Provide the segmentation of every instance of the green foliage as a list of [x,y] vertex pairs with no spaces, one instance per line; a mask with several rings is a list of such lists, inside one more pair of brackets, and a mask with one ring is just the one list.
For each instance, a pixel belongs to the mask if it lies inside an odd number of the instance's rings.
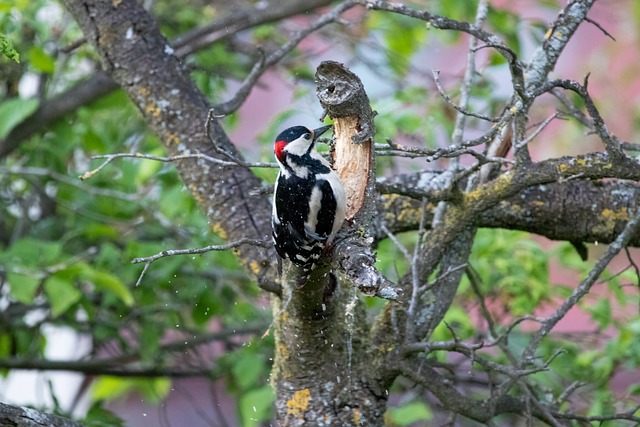
[[433,415],[428,406],[423,402],[419,401],[415,401],[402,406],[388,409],[385,418],[387,425],[394,426],[404,426],[415,425],[414,423],[421,421],[428,421],[432,419]]
[[38,101],[33,99],[25,100],[16,98],[3,101],[0,105],[0,115],[3,119],[0,122],[0,139],[1,139],[7,136],[11,130],[23,120],[34,112],[38,106]]
[[110,411],[104,408],[102,401],[96,401],[90,408],[81,423],[87,427],[124,427],[125,425],[123,420]]
[[30,65],[35,69],[41,72],[50,74],[54,72],[55,67],[55,63],[52,57],[45,52],[43,48],[38,46],[33,46],[27,53]]
[[[492,29],[504,37],[507,45],[511,49],[519,56],[520,52],[520,44],[519,33],[520,19],[519,15],[511,11],[492,8],[490,8],[487,17],[488,23]],[[500,56],[500,62],[504,61],[503,57]],[[493,53],[496,59],[498,54]]]
[[509,313],[517,316],[530,313],[543,302],[548,300],[553,292],[548,279],[548,273],[550,256],[548,252],[544,250],[536,243],[528,238],[526,233],[491,229],[493,230],[480,230],[477,235],[470,260],[473,267],[482,279],[482,292],[491,299],[496,299],[507,305]]
[[102,376],[96,380],[92,388],[92,397],[97,400],[112,400],[135,391],[139,393],[148,401],[152,403],[159,403],[166,397],[170,390],[171,384],[171,380],[166,378],[144,379],[138,379],[115,377]]
[[240,399],[239,406],[240,416],[242,421],[242,425],[246,427],[257,427],[264,421],[270,420],[273,415],[272,407],[275,397],[272,388],[268,386],[264,386],[259,388],[252,390],[245,394]]
[[421,21],[408,18],[400,15],[384,14],[377,14],[370,20],[370,25],[377,30],[382,32],[385,45],[388,65],[395,74],[400,77],[406,76],[413,56],[417,51],[425,42],[427,31],[425,25]]
[[9,39],[4,33],[0,33],[0,53],[6,57],[16,62],[20,62],[20,56]]

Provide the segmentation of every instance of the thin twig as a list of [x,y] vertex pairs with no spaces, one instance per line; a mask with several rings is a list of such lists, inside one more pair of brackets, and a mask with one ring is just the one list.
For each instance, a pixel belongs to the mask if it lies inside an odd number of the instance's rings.
[[261,75],[271,66],[279,61],[290,52],[308,35],[329,24],[338,21],[340,15],[347,10],[353,7],[356,3],[352,1],[347,1],[335,7],[332,11],[323,15],[306,28],[289,36],[289,41],[283,45],[277,50],[266,57],[262,55],[260,60],[253,67],[249,74],[245,79],[232,99],[213,108],[217,116],[226,116],[237,110],[242,104]]
[[640,405],[638,405],[628,411],[609,415],[583,416],[571,413],[561,413],[557,412],[552,414],[557,418],[560,418],[584,422],[590,424],[596,422],[603,423],[604,421],[627,420],[637,423],[635,425],[640,424],[640,417],[636,415],[640,409]]
[[132,264],[145,263],[145,266],[138,279],[136,282],[136,286],[138,286],[149,267],[153,262],[161,258],[171,256],[192,254],[203,254],[212,251],[226,251],[244,245],[251,245],[266,248],[270,247],[273,244],[269,241],[246,238],[243,238],[236,241],[221,245],[212,245],[200,248],[182,249],[169,250],[163,251],[151,256],[136,258],[131,261]]
[[573,80],[567,80],[561,79],[550,81],[538,88],[535,92],[535,96],[551,91],[557,87],[572,91],[581,97],[591,118],[590,122],[603,143],[608,154],[615,158],[625,157],[618,139],[613,136],[609,131],[605,123],[588,91],[588,85],[589,73],[585,77],[583,85]]
[[386,226],[385,224],[381,224],[381,229],[389,238],[400,251],[403,255],[409,264],[410,263],[411,263],[412,258],[407,249],[398,239]]
[[439,78],[440,70],[434,70],[432,71],[437,90],[445,101],[458,112],[464,115],[474,117],[483,120],[495,123],[499,121],[499,118],[494,118],[477,113],[472,112],[465,109],[453,102],[453,101],[446,93],[442,87]]
[[79,179],[86,180],[92,177],[113,161],[122,158],[132,158],[152,160],[166,163],[190,159],[202,159],[217,165],[222,166],[239,167],[237,166],[263,168],[278,168],[276,163],[257,162],[253,163],[245,162],[225,161],[206,155],[202,153],[184,154],[166,157],[152,155],[139,153],[116,153],[114,154],[100,155],[92,156],[91,159],[107,159],[96,168],[86,172],[79,176]]
[[627,244],[640,225],[640,208],[638,210],[615,240],[609,246],[603,255],[586,277],[574,291],[570,297],[566,299],[559,309],[545,320],[523,352],[520,360],[521,366],[529,363],[542,340],[568,312],[572,308],[588,293],[608,264]]
[[48,169],[33,167],[14,166],[10,167],[6,167],[0,166],[0,173],[14,174],[19,175],[31,175],[47,177],[63,183],[80,189],[94,195],[114,198],[130,202],[139,200],[139,196],[136,194],[126,193],[114,190],[90,186],[67,176]]
[[423,198],[421,202],[421,216],[419,224],[418,237],[411,260],[412,291],[409,306],[407,312],[406,334],[407,338],[412,339],[414,338],[414,334],[415,316],[418,304],[418,298],[420,294],[420,271],[421,264],[420,259],[422,252],[422,244],[426,231],[426,211],[427,199]]
[[564,113],[556,112],[541,123],[539,125],[531,134],[519,143],[514,147],[514,151],[517,151],[523,147],[527,145],[537,137],[554,119],[562,117]]
[[613,36],[597,22],[591,19],[587,16],[588,17],[584,17],[584,21],[588,22],[595,26],[608,37],[614,41],[617,41],[614,36]]

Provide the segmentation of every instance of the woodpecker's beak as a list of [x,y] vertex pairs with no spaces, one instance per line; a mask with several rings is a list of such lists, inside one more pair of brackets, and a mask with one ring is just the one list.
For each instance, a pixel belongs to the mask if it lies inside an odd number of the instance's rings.
[[314,142],[324,133],[328,130],[332,128],[333,125],[328,125],[313,130],[313,136],[314,134],[313,140]]

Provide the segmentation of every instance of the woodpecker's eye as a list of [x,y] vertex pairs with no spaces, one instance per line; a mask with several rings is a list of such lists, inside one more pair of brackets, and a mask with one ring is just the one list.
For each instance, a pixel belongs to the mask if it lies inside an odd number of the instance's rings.
[[307,140],[309,140],[311,136],[311,134],[309,133],[307,133],[302,136]]

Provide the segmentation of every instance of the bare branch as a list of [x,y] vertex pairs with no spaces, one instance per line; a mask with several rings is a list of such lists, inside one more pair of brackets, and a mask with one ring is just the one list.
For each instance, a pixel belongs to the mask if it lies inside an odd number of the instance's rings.
[[587,276],[573,292],[571,296],[564,301],[560,308],[545,320],[523,352],[521,358],[521,364],[526,364],[531,361],[540,343],[566,314],[573,307],[588,293],[608,264],[628,243],[632,236],[638,229],[640,225],[640,210],[639,208],[616,240],[610,244],[606,251]]
[[490,33],[475,25],[465,22],[458,21],[431,13],[424,10],[413,9],[400,3],[395,3],[378,0],[356,0],[357,3],[370,9],[386,11],[403,15],[426,21],[430,27],[445,30],[453,30],[467,33],[476,38],[494,46],[502,56],[503,55],[510,63],[516,60],[516,55],[500,38],[495,35]]
[[557,418],[579,421],[586,423],[592,423],[597,422],[602,423],[606,421],[628,420],[636,423],[635,425],[640,424],[640,416],[637,415],[640,410],[640,405],[637,406],[627,411],[610,415],[583,416],[570,413],[553,413],[553,416]]
[[131,158],[151,160],[168,163],[183,160],[198,159],[202,159],[213,164],[221,166],[238,167],[276,168],[278,167],[276,163],[258,162],[253,163],[241,161],[226,161],[215,158],[202,153],[188,154],[183,154],[165,157],[139,153],[117,153],[113,154],[92,156],[91,159],[107,159],[96,168],[86,172],[79,176],[79,179],[86,180],[92,177],[113,161],[122,158]]
[[33,167],[24,167],[18,166],[8,167],[0,166],[0,173],[20,175],[33,175],[47,177],[63,183],[80,189],[94,195],[114,198],[126,201],[138,201],[140,197],[136,194],[124,193],[119,191],[96,187],[85,184],[67,176],[48,169]]
[[588,22],[595,26],[605,35],[611,39],[611,40],[616,41],[615,37],[614,37],[605,29],[597,22],[588,17],[585,17],[583,21]]
[[8,405],[4,403],[0,402],[0,425],[5,426],[30,427],[48,426],[63,427],[83,427],[83,425],[72,420],[55,415],[42,412],[32,408]]
[[448,96],[442,87],[439,79],[440,71],[438,70],[433,70],[433,74],[434,80],[436,87],[440,94],[446,102],[460,113],[464,115],[495,123],[499,121],[499,119],[490,117],[477,113],[471,112],[454,103],[452,99]]
[[[39,359],[9,358],[0,358],[0,368],[6,369],[48,371],[60,371],[79,372],[88,375],[104,375],[130,377],[148,377],[161,376],[174,377],[209,376],[211,372],[211,366],[204,366],[198,369],[181,366],[137,366],[141,358],[141,350],[137,348],[112,357],[83,360],[61,360]],[[235,337],[260,334],[267,326],[260,323],[239,328],[229,329],[218,332],[205,333],[198,336],[178,339],[160,346],[159,351],[165,354],[173,353],[178,354],[215,341],[225,341]]]
[[216,105],[213,109],[217,115],[227,115],[237,110],[242,104],[261,75],[271,66],[279,61],[296,47],[306,36],[331,23],[337,22],[341,14],[356,5],[351,1],[347,1],[335,7],[331,12],[323,15],[318,19],[306,28],[290,36],[288,41],[279,49],[272,53],[267,57],[262,56],[259,62],[256,63],[232,99],[222,104]]
[[595,0],[573,0],[567,4],[565,8],[559,12],[556,19],[551,25],[545,37],[544,43],[535,50],[527,66],[527,93],[545,83],[549,74],[554,68],[562,52],[573,35],[579,26],[585,19]]
[[618,139],[611,135],[607,127],[587,89],[589,75],[587,75],[582,85],[575,81],[571,80],[555,80],[548,82],[543,85],[535,92],[537,96],[559,87],[572,91],[579,95],[585,103],[586,108],[589,113],[595,131],[598,135],[603,143],[610,156],[617,158],[624,156]]
[[212,245],[201,248],[166,250],[151,256],[132,259],[131,263],[135,264],[140,263],[145,263],[145,266],[138,279],[136,282],[136,286],[140,285],[141,280],[151,264],[158,259],[170,256],[194,254],[203,254],[212,251],[224,251],[236,248],[243,245],[249,245],[267,248],[272,246],[272,242],[247,238],[243,238],[236,241],[221,245]]
[[552,115],[543,121],[528,137],[516,144],[514,148],[516,151],[525,146],[535,139],[554,119],[563,117],[563,114],[561,112],[557,112]]

